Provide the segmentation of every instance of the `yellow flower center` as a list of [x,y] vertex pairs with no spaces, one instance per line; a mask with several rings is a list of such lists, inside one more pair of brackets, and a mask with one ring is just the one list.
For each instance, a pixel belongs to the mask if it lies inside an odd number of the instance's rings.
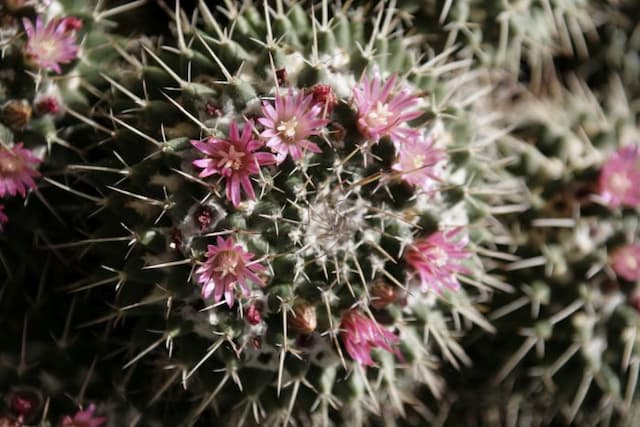
[[281,121],[276,129],[286,140],[290,141],[294,139],[296,135],[298,123],[295,116],[287,121]]
[[625,258],[624,262],[627,268],[631,270],[635,270],[638,269],[639,265],[638,266],[638,261],[632,254],[628,253]]
[[369,112],[366,117],[367,123],[373,127],[384,126],[388,125],[389,118],[394,114],[388,110],[388,105],[378,101],[374,109]]
[[613,190],[617,193],[623,193],[627,191],[631,186],[631,182],[628,177],[621,173],[614,173],[610,179],[610,184]]
[[436,267],[440,268],[446,265],[448,259],[447,254],[441,247],[437,246],[433,248],[431,252],[432,256],[432,262]]
[[217,254],[216,259],[216,266],[214,267],[214,271],[219,272],[223,278],[230,274],[236,273],[241,259],[240,255],[236,251],[229,250],[223,251]]
[[413,165],[415,169],[420,169],[424,167],[426,158],[424,155],[415,155],[417,156],[413,157]]
[[6,176],[14,174],[23,168],[23,163],[19,157],[15,156],[11,156],[7,157],[0,157],[0,175],[4,175]]
[[226,156],[221,159],[218,166],[224,169],[229,169],[238,170],[244,165],[242,160],[245,155],[245,152],[236,151],[235,147],[231,146],[229,151]]

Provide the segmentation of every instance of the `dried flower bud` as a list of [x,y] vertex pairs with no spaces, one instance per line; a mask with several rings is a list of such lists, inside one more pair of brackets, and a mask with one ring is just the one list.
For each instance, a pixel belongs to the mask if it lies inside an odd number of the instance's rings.
[[29,103],[25,100],[11,100],[4,104],[2,111],[2,119],[9,127],[16,129],[23,129],[30,121],[32,113],[32,109]]
[[288,315],[288,324],[294,331],[305,334],[310,334],[317,328],[317,317],[315,307],[312,305],[305,302],[295,304],[292,311]]
[[374,308],[378,309],[382,309],[395,302],[397,298],[397,294],[396,290],[394,286],[382,280],[377,280],[379,281],[374,282],[371,288],[371,296],[372,294],[371,304]]

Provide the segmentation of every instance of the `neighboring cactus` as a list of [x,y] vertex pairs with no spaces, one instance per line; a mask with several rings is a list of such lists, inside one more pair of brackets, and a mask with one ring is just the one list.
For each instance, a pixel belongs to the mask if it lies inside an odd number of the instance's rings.
[[[88,119],[74,111],[77,106],[84,105],[79,87],[90,89],[91,83],[87,70],[95,65],[87,64],[109,39],[119,37],[105,33],[116,21],[106,22],[115,15],[113,10],[88,9],[85,1],[74,7],[56,2],[24,1],[5,1],[0,7],[0,331],[0,425],[70,425],[92,415],[91,402],[97,402],[99,413],[108,413],[111,419],[126,420],[129,402],[123,402],[116,391],[123,381],[120,362],[105,357],[112,349],[105,346],[108,330],[77,329],[96,314],[77,294],[68,294],[69,286],[85,276],[84,266],[69,262],[52,243],[66,239],[77,220],[69,206],[78,202],[75,197],[57,187],[70,188],[65,181],[56,181],[68,164],[82,158],[81,150],[66,139],[68,132],[80,130]],[[124,12],[131,9],[124,7],[117,10]]]
[[[85,161],[66,168],[75,195],[96,203],[74,206],[74,216],[91,218],[77,223],[81,241],[58,245],[75,262],[97,270],[72,290],[90,290],[87,299],[113,312],[96,313],[96,324],[107,321],[116,337],[123,336],[129,359],[124,367],[136,377],[147,378],[151,404],[161,401],[171,409],[165,422],[189,425],[216,415],[217,424],[310,422],[314,425],[365,424],[370,417],[384,423],[404,416],[409,424],[419,425],[432,417],[430,409],[412,397],[421,386],[438,399],[446,388],[436,371],[439,363],[470,363],[456,339],[473,323],[492,330],[474,305],[495,287],[509,287],[484,272],[480,255],[492,255],[482,249],[493,209],[514,191],[490,145],[503,132],[491,126],[492,117],[474,110],[474,100],[489,92],[481,72],[468,70],[469,61],[448,62],[449,51],[425,60],[414,48],[419,39],[405,38],[393,4],[377,6],[370,21],[362,8],[331,10],[325,1],[316,9],[305,9],[300,3],[229,4],[215,12],[201,0],[191,22],[177,4],[174,17],[175,46],[153,47],[152,40],[112,45],[122,58],[103,72],[103,83],[93,82],[97,104],[86,112],[101,144],[86,144]],[[187,415],[182,387],[199,400]],[[88,128],[69,132],[73,142],[87,138]],[[134,403],[148,417],[159,409]],[[142,59],[130,52],[143,49]],[[141,392],[140,383],[127,392]]]
[[[507,282],[519,289],[514,295],[496,294],[489,317],[499,332],[488,341],[482,340],[467,347],[476,366],[469,373],[476,384],[492,382],[491,392],[479,392],[487,398],[478,400],[478,389],[460,392],[457,411],[467,413],[467,420],[484,418],[487,425],[549,425],[553,423],[570,423],[581,426],[602,425],[634,426],[639,422],[637,384],[640,361],[637,333],[639,322],[640,261],[638,220],[640,171],[639,136],[636,114],[627,106],[620,80],[612,78],[600,102],[585,84],[573,77],[567,90],[555,84],[552,98],[535,98],[522,89],[505,120],[515,125],[513,136],[500,144],[505,154],[515,159],[508,169],[523,180],[530,208],[518,216],[504,217],[508,234],[496,249],[511,253],[514,260],[503,265]],[[501,351],[497,354],[485,352],[487,344]],[[511,90],[503,96],[514,100]],[[496,93],[496,102],[501,103],[501,95]]]

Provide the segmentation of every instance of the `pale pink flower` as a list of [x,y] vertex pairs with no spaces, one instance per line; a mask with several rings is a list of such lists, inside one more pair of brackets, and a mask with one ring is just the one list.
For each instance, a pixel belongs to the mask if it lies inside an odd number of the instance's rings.
[[440,179],[438,168],[446,156],[444,151],[434,146],[433,138],[429,137],[425,139],[419,136],[411,137],[400,144],[396,144],[397,160],[392,169],[402,173],[401,177],[405,181],[426,191],[431,190]]
[[460,284],[457,278],[457,273],[468,274],[469,270],[460,263],[470,257],[470,253],[466,247],[468,240],[466,236],[458,237],[463,228],[459,227],[446,232],[438,231],[425,238],[417,240],[407,251],[405,257],[407,262],[419,275],[422,291],[432,289],[439,293],[444,289],[455,290],[459,288]]
[[36,185],[33,179],[41,174],[33,168],[42,161],[34,156],[30,150],[24,149],[22,143],[18,143],[11,148],[0,146],[0,197],[11,196],[18,194],[24,197],[27,189],[33,189]]
[[372,349],[377,348],[381,348],[387,351],[395,354],[399,354],[397,350],[393,347],[399,343],[399,339],[395,334],[379,325],[378,323],[356,310],[349,310],[342,317],[340,328],[342,341],[351,358],[361,364],[366,366],[370,366],[374,364],[370,354]]
[[25,53],[28,59],[32,61],[41,68],[54,71],[59,74],[61,71],[60,64],[66,64],[76,59],[78,52],[78,46],[76,43],[76,35],[73,29],[77,27],[76,20],[62,19],[54,19],[50,21],[45,25],[40,17],[36,17],[35,26],[27,18],[23,19],[23,24],[28,37],[25,47]]
[[629,145],[621,148],[608,159],[603,166],[601,171],[599,180],[600,194],[605,202],[611,207],[615,208],[621,206],[632,207],[636,207],[640,206],[640,146],[636,145]]
[[640,280],[640,243],[635,243],[633,244],[628,244],[617,249],[613,253],[610,258],[611,266],[617,275],[628,281],[634,282]]
[[321,117],[323,106],[313,103],[313,95],[306,95],[301,91],[296,95],[290,90],[286,95],[276,95],[274,106],[267,102],[263,103],[262,112],[264,116],[257,120],[265,127],[261,134],[262,138],[266,140],[266,144],[276,155],[276,160],[279,165],[289,156],[295,161],[299,160],[303,157],[304,149],[316,153],[322,152],[318,145],[307,138],[319,134],[320,128],[329,122]]
[[95,417],[94,414],[96,408],[94,404],[90,404],[86,410],[82,410],[77,412],[73,417],[67,416],[64,417],[61,424],[62,427],[99,427],[106,423],[106,417]]
[[202,296],[207,299],[213,292],[215,303],[219,302],[224,297],[228,306],[233,306],[235,299],[235,293],[239,284],[244,297],[250,296],[249,281],[264,287],[264,281],[255,274],[266,270],[264,266],[253,260],[254,255],[246,250],[240,245],[235,243],[232,237],[225,239],[217,236],[217,245],[208,245],[205,262],[197,271],[197,281],[202,288]]
[[9,218],[8,217],[5,213],[4,210],[5,209],[4,205],[0,205],[0,231],[3,231],[3,225],[7,223]]
[[365,75],[360,83],[354,88],[354,103],[358,111],[358,128],[364,136],[376,142],[384,136],[388,136],[395,142],[400,142],[417,133],[417,131],[406,126],[406,122],[419,117],[422,113],[414,109],[418,103],[418,99],[407,90],[402,90],[393,94],[397,77],[393,75],[382,84],[380,76],[376,75],[371,80]]
[[252,138],[253,123],[246,123],[241,134],[238,130],[236,123],[232,122],[230,126],[230,131],[228,139],[222,139],[211,137],[204,141],[190,141],[194,146],[208,157],[193,161],[194,166],[203,169],[198,176],[205,177],[213,175],[220,175],[226,179],[226,197],[237,207],[241,201],[241,187],[250,199],[255,199],[255,193],[249,176],[259,174],[260,166],[275,164],[275,157],[270,153],[257,151],[263,146],[262,142]]

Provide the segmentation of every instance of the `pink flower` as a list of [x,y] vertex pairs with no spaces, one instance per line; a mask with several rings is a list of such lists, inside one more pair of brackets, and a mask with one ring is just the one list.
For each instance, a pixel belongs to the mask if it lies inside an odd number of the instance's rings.
[[215,174],[220,175],[226,179],[226,197],[235,206],[239,206],[241,199],[241,187],[250,199],[255,199],[255,194],[249,177],[259,173],[259,166],[275,164],[275,159],[272,154],[264,152],[257,152],[264,144],[252,138],[253,123],[246,123],[240,135],[236,123],[232,122],[230,126],[230,134],[228,139],[220,139],[211,137],[204,141],[191,141],[194,146],[208,157],[196,160],[192,163],[197,167],[203,169],[200,173],[199,177],[207,177]]
[[224,294],[225,299],[229,307],[233,306],[235,299],[235,291],[239,283],[245,298],[250,295],[248,280],[264,287],[264,282],[255,274],[265,270],[264,266],[252,260],[254,255],[244,250],[242,246],[235,244],[233,238],[224,239],[218,235],[216,245],[208,245],[205,262],[197,271],[197,281],[202,287],[202,296],[207,299],[213,292],[215,303],[219,302]]
[[392,75],[382,86],[380,76],[376,75],[370,80],[367,76],[363,77],[361,83],[354,88],[354,102],[358,112],[358,127],[362,134],[368,138],[377,142],[382,136],[390,136],[394,142],[399,142],[416,134],[416,130],[403,126],[406,121],[412,120],[420,116],[421,112],[412,109],[418,104],[418,98],[404,90],[392,95],[392,91],[396,81],[396,76]]
[[72,29],[77,25],[74,21],[55,19],[48,22],[45,27],[40,17],[36,17],[35,26],[27,19],[23,19],[23,24],[28,37],[28,40],[25,46],[25,51],[27,58],[31,60],[40,67],[48,70],[52,70],[59,74],[61,71],[60,64],[66,64],[76,59],[78,52],[75,33]]
[[636,243],[632,244],[628,244],[615,250],[610,258],[611,265],[616,274],[626,280],[632,282],[640,280],[640,243]]
[[278,164],[282,163],[288,155],[295,161],[300,160],[303,156],[304,149],[317,153],[321,152],[319,146],[308,139],[311,135],[318,135],[321,127],[326,125],[328,121],[320,117],[323,107],[318,104],[313,104],[313,95],[305,96],[302,91],[295,95],[290,89],[287,95],[275,95],[275,106],[265,102],[262,109],[263,116],[257,120],[265,127],[260,136],[267,141],[266,145],[276,154],[276,160]]
[[402,173],[402,179],[412,185],[420,187],[424,190],[430,190],[439,180],[436,166],[446,158],[444,151],[435,147],[432,137],[424,139],[417,135],[406,140],[401,144],[396,144],[396,148],[398,155],[397,161],[391,168]]
[[9,218],[8,217],[5,213],[4,210],[5,209],[4,205],[0,205],[0,231],[3,231],[3,225],[7,223]]
[[439,294],[443,288],[455,290],[459,288],[460,284],[455,274],[459,273],[468,274],[468,269],[461,265],[460,261],[468,259],[470,254],[466,247],[468,241],[467,236],[454,240],[463,228],[459,227],[446,232],[438,231],[425,238],[415,241],[411,248],[409,248],[405,256],[407,263],[418,273],[421,283],[421,290],[426,291],[433,288]]
[[34,156],[30,150],[22,148],[23,144],[19,143],[11,148],[0,146],[0,197],[4,197],[8,195],[13,196],[19,193],[24,198],[27,189],[33,189],[36,185],[33,179],[41,174],[33,168],[42,161]]
[[351,358],[361,364],[366,366],[370,366],[374,364],[370,354],[372,349],[380,347],[389,352],[399,354],[393,347],[399,343],[399,338],[390,331],[387,330],[368,317],[355,310],[349,310],[342,316],[341,325],[341,338],[344,345]]
[[61,426],[64,427],[99,427],[103,425],[106,421],[106,417],[94,417],[94,413],[96,409],[95,404],[90,404],[86,410],[82,411],[78,411],[72,418],[69,416],[65,416],[62,421]]
[[600,193],[605,202],[612,208],[623,206],[632,207],[640,206],[640,146],[636,145],[629,145],[621,148],[608,159],[603,166],[600,175],[599,181]]

